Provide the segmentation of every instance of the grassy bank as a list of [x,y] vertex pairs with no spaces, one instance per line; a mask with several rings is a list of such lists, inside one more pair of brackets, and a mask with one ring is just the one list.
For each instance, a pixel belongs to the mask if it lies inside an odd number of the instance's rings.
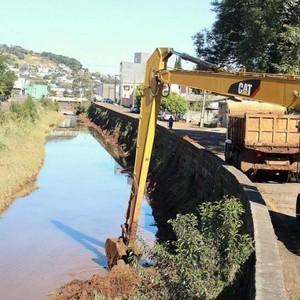
[[34,189],[34,185],[35,179],[44,161],[45,149],[44,145],[46,136],[57,123],[65,118],[64,116],[59,114],[51,107],[42,103],[37,104],[31,100],[21,105],[13,105],[10,113],[6,113],[0,112],[0,204],[0,214],[6,209],[16,197],[26,195]]

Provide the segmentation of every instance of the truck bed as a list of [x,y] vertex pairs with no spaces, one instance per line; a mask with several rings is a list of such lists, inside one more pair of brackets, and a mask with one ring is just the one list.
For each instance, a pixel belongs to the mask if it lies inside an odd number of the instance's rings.
[[288,115],[266,114],[251,114],[245,113],[244,117],[238,116],[229,116],[228,133],[228,138],[235,142],[234,143],[246,148],[268,152],[284,152],[295,153],[299,151],[299,134],[296,127],[300,119],[300,115]]

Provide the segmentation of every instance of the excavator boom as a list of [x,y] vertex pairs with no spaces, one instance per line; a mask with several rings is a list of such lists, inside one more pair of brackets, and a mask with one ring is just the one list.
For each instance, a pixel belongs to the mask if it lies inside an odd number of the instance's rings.
[[220,95],[243,98],[251,100],[255,100],[284,106],[285,107],[291,107],[296,109],[300,109],[300,102],[299,98],[300,94],[300,77],[284,75],[277,75],[241,72],[232,73],[228,72],[196,71],[174,70],[157,70],[157,77],[160,82],[176,84],[187,86],[192,88],[204,90]]

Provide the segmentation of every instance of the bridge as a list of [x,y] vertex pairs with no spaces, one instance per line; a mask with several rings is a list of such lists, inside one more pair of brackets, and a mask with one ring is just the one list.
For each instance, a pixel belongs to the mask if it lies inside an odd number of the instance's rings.
[[59,112],[65,115],[74,115],[76,112],[76,108],[78,104],[82,104],[84,102],[89,101],[85,98],[66,97],[53,97],[53,100],[57,102],[59,107]]

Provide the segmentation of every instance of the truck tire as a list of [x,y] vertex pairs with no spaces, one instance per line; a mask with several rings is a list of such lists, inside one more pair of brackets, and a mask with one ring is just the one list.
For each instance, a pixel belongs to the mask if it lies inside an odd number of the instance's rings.
[[249,170],[246,174],[251,181],[254,182],[255,182],[258,176],[256,175],[258,175],[258,171],[256,170]]
[[236,167],[238,169],[242,168],[241,167],[240,154],[238,151],[234,151],[232,157],[232,165]]
[[293,173],[295,179],[298,184],[300,181],[300,173]]
[[232,159],[232,149],[231,145],[230,145],[227,143],[225,143],[225,152],[224,150],[225,161],[230,164],[233,164]]
[[280,171],[279,174],[279,178],[281,183],[285,183],[289,182],[290,178],[290,172],[288,171]]

